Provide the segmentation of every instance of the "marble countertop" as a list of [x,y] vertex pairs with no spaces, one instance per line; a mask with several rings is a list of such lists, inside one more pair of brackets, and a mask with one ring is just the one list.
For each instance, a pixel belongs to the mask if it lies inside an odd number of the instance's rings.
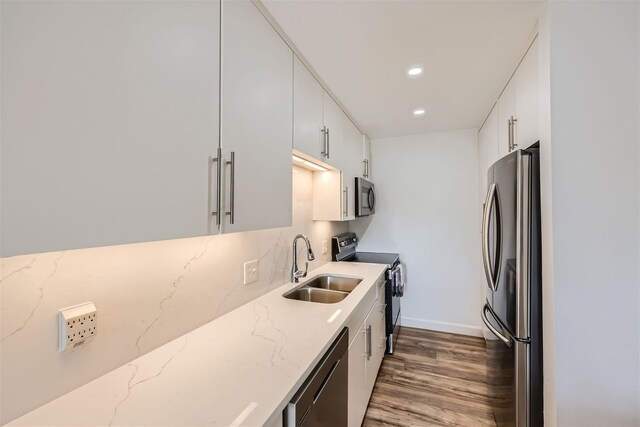
[[83,426],[94,425],[249,426],[269,425],[279,420],[281,412],[344,326],[355,308],[385,270],[385,265],[357,263],[340,263],[330,262],[310,272],[308,278],[325,273],[341,274],[359,277],[364,280],[343,301],[333,304],[321,304],[285,299],[281,295],[294,286],[290,283],[282,286],[190,332],[80,387],[13,421],[7,425],[48,425]]

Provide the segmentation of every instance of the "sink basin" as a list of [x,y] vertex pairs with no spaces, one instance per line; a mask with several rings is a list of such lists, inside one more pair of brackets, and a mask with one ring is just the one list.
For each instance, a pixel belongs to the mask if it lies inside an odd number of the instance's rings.
[[285,298],[303,301],[330,304],[339,302],[346,298],[362,280],[358,278],[325,274],[316,277],[283,295]]
[[348,292],[353,291],[358,284],[362,281],[362,279],[343,276],[325,275],[321,275],[304,284],[306,287],[331,290],[333,291]]
[[347,292],[334,291],[307,287],[305,286],[288,292],[283,295],[285,298],[303,301],[330,304],[339,302],[348,296]]

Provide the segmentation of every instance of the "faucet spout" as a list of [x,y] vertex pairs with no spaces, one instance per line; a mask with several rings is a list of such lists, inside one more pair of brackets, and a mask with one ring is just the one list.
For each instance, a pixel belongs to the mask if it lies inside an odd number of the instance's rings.
[[[298,234],[293,241],[293,246],[292,250],[293,254],[293,261],[291,275],[291,283],[298,283],[302,277],[303,278],[307,276],[308,268],[308,261],[313,261],[315,258],[309,239],[303,234]],[[307,251],[307,262],[305,262],[305,267],[304,271],[299,270],[298,263],[297,242],[300,238],[305,242]]]

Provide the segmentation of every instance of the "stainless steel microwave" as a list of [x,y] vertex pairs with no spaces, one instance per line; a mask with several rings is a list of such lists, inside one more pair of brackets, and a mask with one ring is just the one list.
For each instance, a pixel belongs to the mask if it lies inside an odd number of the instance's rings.
[[359,217],[369,216],[375,213],[375,209],[376,197],[374,185],[373,183],[363,178],[357,177],[355,180],[355,185],[356,189],[355,193],[356,197],[355,203],[356,209],[356,216]]

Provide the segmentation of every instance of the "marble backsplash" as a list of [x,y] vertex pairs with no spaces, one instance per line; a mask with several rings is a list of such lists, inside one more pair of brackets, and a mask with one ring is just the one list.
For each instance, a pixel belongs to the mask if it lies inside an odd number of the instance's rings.
[[[289,281],[292,238],[300,232],[310,237],[316,258],[309,268],[316,268],[330,260],[330,253],[321,255],[321,242],[348,229],[347,223],[312,222],[312,173],[304,169],[293,168],[293,227],[195,238],[57,252],[2,258],[0,266],[0,423],[5,423],[208,322]],[[58,353],[57,317],[59,309],[91,300],[97,307],[97,335],[94,341],[64,353]],[[243,262],[259,259],[259,280],[243,286]]]

